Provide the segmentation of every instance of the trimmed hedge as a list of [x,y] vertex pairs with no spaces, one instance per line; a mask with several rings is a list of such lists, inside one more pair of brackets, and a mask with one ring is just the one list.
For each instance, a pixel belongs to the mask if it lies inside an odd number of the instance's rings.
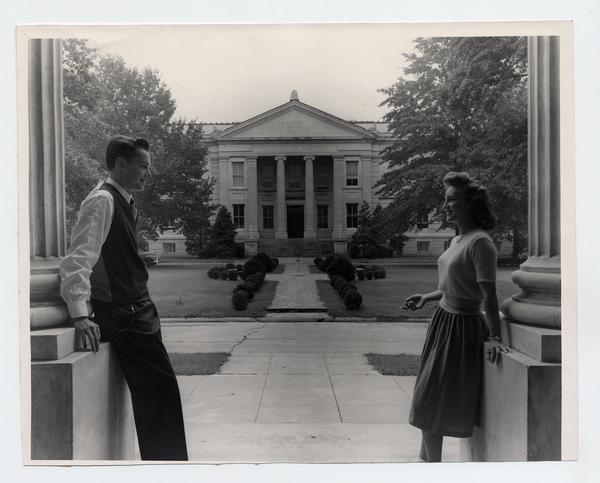
[[326,256],[321,265],[320,270],[324,272],[327,272],[330,264],[336,259],[335,255],[331,254],[331,255]]
[[271,272],[276,266],[276,262],[274,262],[268,254],[260,252],[253,256],[253,258],[261,262],[265,268],[267,272]]
[[252,300],[254,296],[255,292],[254,286],[252,284],[248,284],[245,282],[240,284],[239,284],[235,287],[234,292],[239,291],[243,291],[247,293],[249,301],[250,300]]
[[265,265],[258,259],[253,257],[249,259],[244,263],[243,268],[243,272],[247,275],[251,275],[257,272],[267,272]]
[[248,293],[242,290],[237,290],[233,292],[232,298],[232,302],[235,310],[242,311],[246,309],[248,305],[249,301]]
[[343,299],[346,306],[349,310],[356,310],[360,308],[362,301],[362,295],[357,290],[356,285],[350,283],[340,276],[331,274],[330,277],[330,285],[333,286]]
[[327,272],[330,275],[337,275],[343,277],[347,281],[353,281],[355,278],[355,270],[353,265],[350,260],[344,257],[337,257],[328,265]]

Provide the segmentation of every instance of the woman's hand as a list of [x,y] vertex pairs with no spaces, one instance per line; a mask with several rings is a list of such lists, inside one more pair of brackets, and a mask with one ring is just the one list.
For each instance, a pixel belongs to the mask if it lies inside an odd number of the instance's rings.
[[405,310],[412,310],[414,311],[422,308],[428,300],[425,295],[421,294],[415,294],[410,296],[406,299],[402,308]]
[[486,358],[489,362],[494,363],[499,363],[501,359],[501,354],[511,352],[510,348],[504,345],[500,341],[493,339],[489,339],[486,341],[485,350]]

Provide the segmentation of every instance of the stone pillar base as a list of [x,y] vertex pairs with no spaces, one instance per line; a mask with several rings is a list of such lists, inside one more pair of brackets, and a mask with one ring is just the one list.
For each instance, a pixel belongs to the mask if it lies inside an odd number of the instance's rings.
[[316,239],[317,237],[317,235],[316,230],[311,230],[305,229],[304,232],[304,239]]
[[287,231],[285,231],[279,232],[279,231],[275,233],[275,239],[287,239],[288,237]]
[[[90,352],[74,352],[55,360],[35,361],[31,362],[31,460],[133,460],[135,456],[135,441],[136,435],[129,391],[109,344],[101,342],[99,351],[95,354]],[[45,348],[52,348],[55,344],[49,342],[50,334],[46,334]],[[59,337],[68,337],[68,332],[64,332]]]
[[484,362],[484,386],[482,392],[482,425],[475,430],[472,438],[461,440],[461,461],[536,461],[561,459],[561,389],[560,330],[538,328],[511,322],[502,316],[501,323],[503,341],[512,348],[512,353],[504,354],[499,365]]
[[247,256],[252,256],[257,254],[258,252],[258,241],[251,240],[247,240],[245,241],[244,242],[244,254]]
[[345,240],[333,240],[334,249],[334,253],[336,254],[343,255],[347,254],[347,240],[343,239]]

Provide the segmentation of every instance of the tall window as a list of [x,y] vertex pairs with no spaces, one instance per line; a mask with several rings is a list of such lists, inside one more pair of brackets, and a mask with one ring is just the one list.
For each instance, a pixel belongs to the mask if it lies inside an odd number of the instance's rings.
[[302,168],[300,164],[294,163],[290,163],[289,170],[289,188],[293,189],[302,187]]
[[329,189],[330,185],[330,165],[323,163],[316,163],[315,165],[316,189],[321,191],[325,191]]
[[358,186],[358,161],[346,161],[346,186]]
[[261,185],[263,189],[272,189],[274,186],[274,165],[270,164],[263,164],[261,170]]
[[317,205],[317,228],[320,229],[327,229],[328,227],[328,205]]
[[273,229],[274,218],[273,215],[274,211],[273,206],[263,206],[263,229]]
[[358,224],[358,204],[356,203],[349,203],[345,206],[347,206],[347,227],[350,228],[356,228]]
[[245,205],[241,204],[234,204],[233,207],[233,221],[235,228],[244,228],[245,221],[244,220],[244,209]]
[[166,253],[175,253],[176,251],[176,244],[174,243],[163,243],[163,252]]
[[426,210],[421,210],[421,211],[417,213],[417,218],[416,220],[417,224],[417,228],[421,229],[426,228],[428,228],[429,224],[429,212]]
[[237,188],[244,187],[244,162],[232,162],[232,166],[233,180],[232,187]]

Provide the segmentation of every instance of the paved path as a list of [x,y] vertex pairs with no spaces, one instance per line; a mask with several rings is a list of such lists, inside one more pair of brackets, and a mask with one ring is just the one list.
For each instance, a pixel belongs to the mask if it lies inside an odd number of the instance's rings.
[[[366,362],[365,352],[420,354],[427,324],[411,323],[310,323],[230,322],[232,323],[166,324],[162,328],[168,352],[198,352],[229,351],[233,354],[218,374],[207,376],[179,376],[190,456],[193,461],[214,463],[237,462],[293,462],[316,463],[366,462],[398,462],[417,461],[421,432],[407,424],[414,377],[381,376]],[[458,461],[458,440],[448,437],[444,450],[444,460]]]
[[318,295],[316,283],[317,280],[328,280],[327,274],[310,274],[309,265],[313,263],[307,259],[303,259],[286,258],[280,260],[284,267],[284,272],[281,274],[267,274],[268,280],[279,281],[273,301],[267,310],[280,311],[293,311],[298,310],[307,311],[314,310],[315,312],[326,311],[326,307],[320,299]]

